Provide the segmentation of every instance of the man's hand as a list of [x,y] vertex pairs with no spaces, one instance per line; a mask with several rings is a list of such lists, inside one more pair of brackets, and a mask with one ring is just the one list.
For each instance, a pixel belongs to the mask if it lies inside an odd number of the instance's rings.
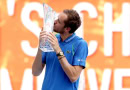
[[56,53],[59,53],[61,51],[61,47],[60,49],[58,41],[56,37],[53,33],[42,30],[44,29],[42,27],[40,34],[39,40],[39,44],[40,46],[40,42],[42,39],[47,40],[49,41],[53,48]]
[[39,40],[39,44],[40,46],[40,41],[43,39],[45,39],[46,41],[47,37],[46,39],[47,35],[46,33],[48,33],[42,29],[44,28],[42,28],[40,33]]
[[58,40],[54,34],[50,32],[47,34],[47,36],[48,40],[51,44],[55,52],[58,53],[62,50],[61,49],[59,45]]

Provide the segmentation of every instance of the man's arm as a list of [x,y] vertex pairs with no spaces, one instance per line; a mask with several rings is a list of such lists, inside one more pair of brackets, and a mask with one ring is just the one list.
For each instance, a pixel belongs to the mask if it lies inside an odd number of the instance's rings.
[[[83,69],[83,67],[81,66],[74,66],[70,64],[69,63],[65,57],[61,58],[63,56],[58,56],[58,57],[60,60],[59,61],[64,71],[70,80],[71,82],[75,82],[79,77],[81,72]],[[57,54],[62,51],[60,47],[59,48],[59,44],[57,39],[51,32],[49,36],[48,34],[48,38],[50,38],[48,40],[51,44],[52,45],[54,50],[55,50],[56,54]]]
[[70,65],[65,57],[64,57],[59,60],[59,61],[64,71],[67,75],[69,78],[71,82],[75,82],[79,77],[81,72],[83,69],[83,67],[81,66],[74,66]]
[[[35,77],[36,76],[40,75],[45,65],[46,64],[42,63],[42,52],[40,48],[38,48],[37,54],[33,63],[32,68],[32,73]],[[44,37],[42,36],[44,36],[46,32],[42,30],[44,29],[42,27],[40,34],[39,41],[39,45],[40,43],[40,39]]]
[[38,47],[38,51],[32,66],[32,73],[35,77],[36,76],[40,75],[45,65],[45,64],[42,63],[42,52]]

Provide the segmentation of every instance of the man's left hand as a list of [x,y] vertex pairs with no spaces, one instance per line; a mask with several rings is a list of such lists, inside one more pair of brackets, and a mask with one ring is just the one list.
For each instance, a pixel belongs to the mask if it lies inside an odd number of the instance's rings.
[[48,35],[47,33],[48,38],[47,36],[48,40],[52,46],[55,52],[58,53],[62,50],[61,49],[59,45],[58,40],[55,35],[51,32],[50,31]]

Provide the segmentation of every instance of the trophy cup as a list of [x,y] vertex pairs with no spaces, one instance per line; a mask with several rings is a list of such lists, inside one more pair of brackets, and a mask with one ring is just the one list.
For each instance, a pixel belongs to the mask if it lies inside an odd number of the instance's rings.
[[[46,32],[46,33],[53,32],[54,21],[56,16],[56,12],[49,6],[47,4],[43,3],[43,8],[44,16],[43,23],[44,21],[43,28]],[[40,49],[44,52],[52,52],[55,50],[53,48],[47,39],[47,37],[40,40]]]

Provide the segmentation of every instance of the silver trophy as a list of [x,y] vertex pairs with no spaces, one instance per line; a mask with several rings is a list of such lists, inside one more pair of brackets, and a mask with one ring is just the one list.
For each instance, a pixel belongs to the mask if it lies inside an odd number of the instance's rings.
[[[43,3],[44,19],[43,18],[44,25],[43,23],[44,29],[47,33],[49,32],[53,32],[54,21],[56,16],[56,12],[49,6],[47,4]],[[44,52],[53,52],[54,50],[50,43],[48,42],[47,37],[45,38],[40,40],[40,49]]]

